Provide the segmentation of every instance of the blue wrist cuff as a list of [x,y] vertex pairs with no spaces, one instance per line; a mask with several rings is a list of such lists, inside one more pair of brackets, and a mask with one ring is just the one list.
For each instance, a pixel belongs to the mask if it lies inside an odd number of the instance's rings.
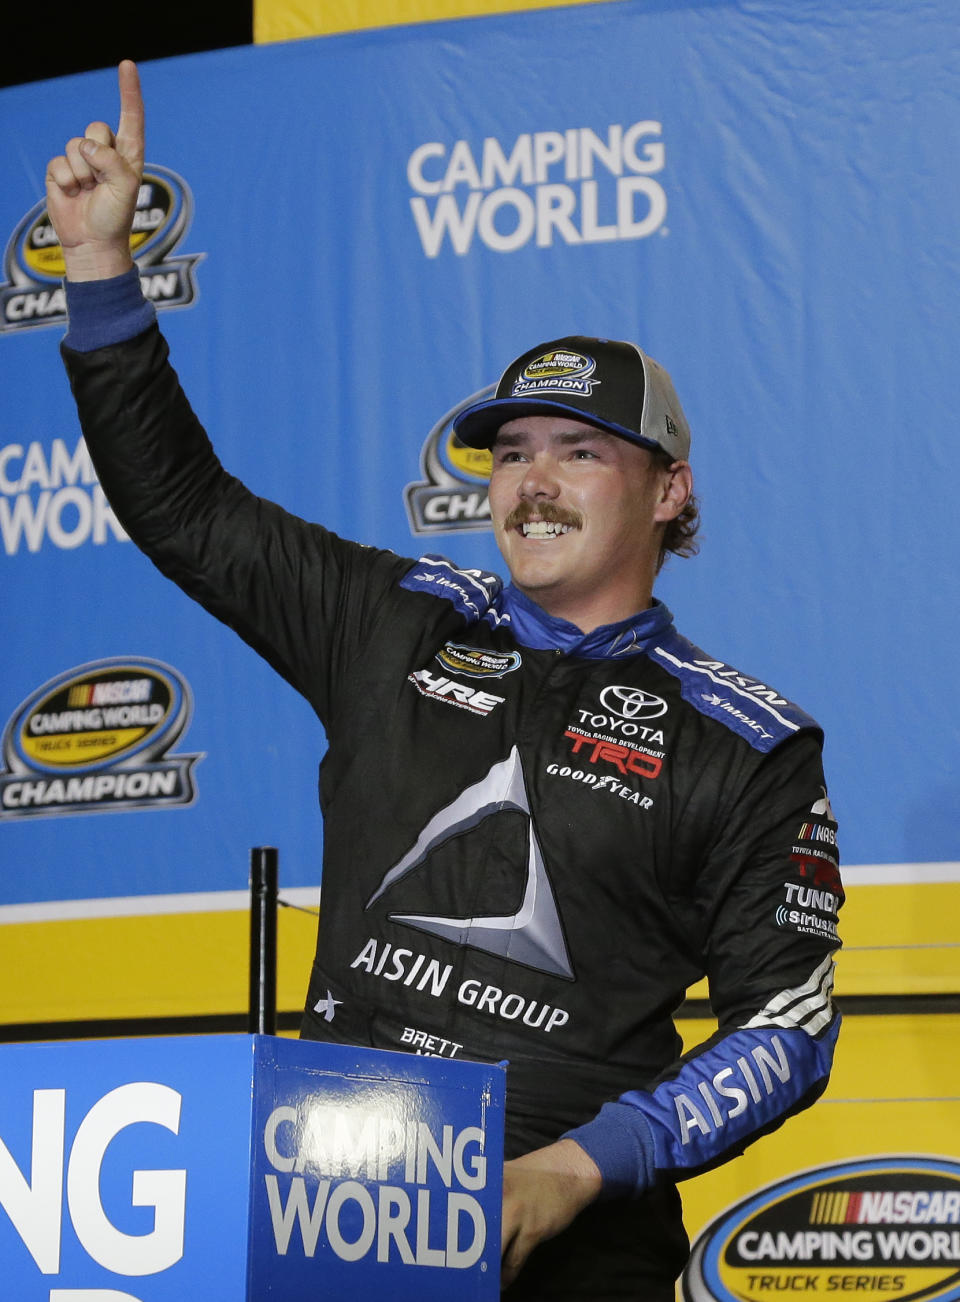
[[638,1196],[653,1186],[655,1181],[654,1142],[648,1121],[637,1109],[621,1103],[607,1102],[593,1120],[566,1133],[563,1138],[572,1139],[584,1149],[600,1169],[603,1180],[602,1199]]
[[101,280],[75,282],[65,281],[69,328],[64,340],[66,346],[77,352],[90,352],[102,347],[123,342],[143,332],[157,319],[153,305],[145,300],[141,290],[139,272],[135,266],[122,275]]

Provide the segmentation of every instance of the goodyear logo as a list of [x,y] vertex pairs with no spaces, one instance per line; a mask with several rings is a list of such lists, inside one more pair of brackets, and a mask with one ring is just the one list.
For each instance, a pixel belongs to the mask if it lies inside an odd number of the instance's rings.
[[184,732],[193,709],[188,683],[170,667],[142,657],[103,660],[80,666],[44,684],[21,705],[6,726],[3,738],[4,771],[0,773],[0,819],[186,804],[195,800],[192,768],[201,755],[170,755],[166,753]]
[[514,396],[550,393],[578,396],[587,396],[600,381],[592,378],[596,365],[595,360],[575,352],[555,350],[543,354],[527,364],[520,376],[514,381],[512,392]]
[[[130,240],[131,253],[139,269],[144,295],[158,307],[188,306],[196,297],[195,266],[203,254],[170,256],[184,236],[192,218],[192,197],[184,180],[173,171],[156,165],[147,165],[140,187]],[[66,273],[63,252],[46,210],[45,201],[39,202],[22,218],[8,241],[4,261],[5,282],[0,285],[0,333],[66,322],[65,292],[60,281]]]
[[507,673],[519,668],[522,662],[518,652],[498,652],[449,642],[437,653],[436,658],[444,667],[453,672],[470,677],[502,677]]
[[472,404],[493,396],[496,386],[488,386],[459,403],[438,421],[427,436],[421,451],[421,481],[408,484],[403,491],[411,532],[416,535],[486,529],[491,528],[488,496],[488,484],[493,460],[489,451],[467,447],[454,435],[452,426],[461,411]]
[[960,1161],[916,1156],[889,1156],[835,1165],[796,1175],[759,1191],[721,1214],[705,1228],[694,1244],[683,1280],[683,1297],[688,1302],[759,1302],[776,1294],[847,1295],[947,1302],[960,1298]]

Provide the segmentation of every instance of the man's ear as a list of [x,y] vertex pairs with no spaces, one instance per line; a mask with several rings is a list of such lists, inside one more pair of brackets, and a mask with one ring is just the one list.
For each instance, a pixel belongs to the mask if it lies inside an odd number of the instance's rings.
[[664,470],[660,496],[655,512],[655,520],[659,522],[668,522],[678,516],[693,493],[693,479],[691,467],[687,461],[677,460]]

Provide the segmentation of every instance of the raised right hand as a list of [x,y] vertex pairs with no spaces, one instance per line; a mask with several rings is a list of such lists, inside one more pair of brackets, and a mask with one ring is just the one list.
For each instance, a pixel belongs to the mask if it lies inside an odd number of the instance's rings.
[[104,121],[89,124],[83,137],[75,137],[67,143],[65,153],[50,160],[46,175],[47,212],[58,236],[64,254],[67,278],[75,281],[97,279],[121,274],[132,266],[130,236],[144,162],[144,111],[138,72],[134,63],[125,59],[118,68],[121,109],[116,135]]

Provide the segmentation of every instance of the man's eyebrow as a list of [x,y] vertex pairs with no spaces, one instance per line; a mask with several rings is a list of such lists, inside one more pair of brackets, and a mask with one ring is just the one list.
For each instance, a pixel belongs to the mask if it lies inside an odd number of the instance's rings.
[[[585,428],[581,430],[564,431],[555,436],[558,443],[565,445],[579,444],[586,442],[595,442],[606,441],[614,437],[605,431],[595,428]],[[525,430],[506,432],[498,432],[495,437],[493,446],[502,447],[516,447],[530,440],[531,434]]]
[[610,440],[613,436],[602,430],[595,428],[588,428],[581,430],[561,432],[557,437],[559,442],[566,444],[572,444],[586,442],[604,442]]

